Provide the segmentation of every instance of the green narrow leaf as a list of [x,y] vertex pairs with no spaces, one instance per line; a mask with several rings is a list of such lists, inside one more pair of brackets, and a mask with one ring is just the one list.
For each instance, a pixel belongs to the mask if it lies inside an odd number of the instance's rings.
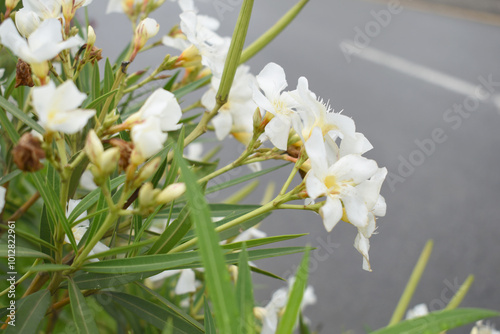
[[92,312],[87,305],[84,297],[77,285],[73,281],[70,277],[69,282],[69,286],[68,290],[70,299],[71,310],[78,334],[92,334],[99,333],[97,326],[93,317],[93,313]]
[[[48,255],[39,251],[19,246],[15,246],[15,256],[21,258],[39,258],[51,260],[53,259]],[[7,258],[9,254],[8,253],[9,248],[7,244],[0,244],[0,257],[5,258]]]
[[[90,241],[104,221],[108,213],[104,211],[103,210],[101,214],[96,215],[92,221],[88,230],[85,242],[85,245],[87,245],[89,241]],[[101,190],[96,208],[95,210],[98,212],[107,208],[108,208],[107,202],[104,195]],[[110,184],[109,179],[108,177],[106,183],[109,190],[110,188]]]
[[394,325],[400,321],[403,317],[407,309],[413,295],[417,287],[423,273],[425,269],[430,256],[432,252],[433,244],[433,240],[428,240],[413,270],[408,282],[402,295],[394,311],[388,326]]
[[[128,284],[135,281],[144,279],[148,277],[153,276],[159,273],[159,271],[154,271],[152,272],[145,272],[129,274],[102,274],[98,273],[78,272],[78,274],[73,277],[74,282],[81,290],[94,289],[102,289],[106,288],[119,286]],[[67,287],[67,284],[63,283],[60,287]]]
[[55,193],[53,189],[44,182],[39,172],[35,173],[32,173],[29,175],[33,183],[39,192],[45,203],[48,209],[49,215],[53,220],[59,222],[62,226],[75,252],[77,251],[77,246],[71,228],[67,219],[64,212],[64,209],[60,206],[58,197]]
[[[78,204],[69,215],[68,220],[71,224],[83,213],[87,210],[98,201],[101,192],[100,188],[94,190],[85,196]],[[112,180],[110,184],[110,189],[113,190],[117,188],[121,184],[125,181],[126,177],[125,175],[121,175]]]
[[462,308],[464,309],[445,310],[431,313],[425,316],[420,317],[400,322],[396,324],[370,333],[371,334],[439,334],[439,333],[484,319],[492,317],[496,317],[500,315],[500,313],[491,310],[479,309],[472,309]]
[[151,238],[150,239],[135,243],[127,245],[122,246],[114,247],[106,251],[98,253],[89,256],[88,255],[86,259],[90,259],[104,257],[112,256],[113,255],[125,253],[150,244],[154,242],[157,239]]
[[279,322],[276,334],[288,334],[292,333],[298,317],[299,316],[300,308],[304,293],[307,285],[308,275],[309,253],[309,249],[307,249],[305,253],[302,261],[299,267],[295,276],[295,281],[289,295],[289,298],[283,315]]
[[186,85],[174,91],[173,92],[173,93],[179,101],[182,97],[206,85],[211,82],[211,79],[212,75],[208,75],[204,77]]
[[181,71],[179,69],[167,82],[164,86],[163,89],[168,90],[166,91],[171,91],[172,88],[175,82]]
[[215,334],[217,333],[214,320],[208,303],[205,297],[204,299],[204,319],[205,333],[208,334]]
[[45,131],[41,126],[17,107],[10,102],[6,100],[3,96],[0,96],[0,105],[3,109],[11,114],[22,122],[41,134],[43,134]]
[[453,309],[457,308],[465,297],[471,286],[474,281],[474,275],[469,275],[450,301],[445,308],[447,310]]
[[167,227],[150,249],[147,254],[163,254],[167,253],[176,246],[183,237],[188,233],[192,226],[192,222],[189,216],[189,207],[184,207],[177,219],[167,226]]
[[7,117],[6,112],[2,109],[0,109],[0,124],[2,129],[6,132],[13,144],[17,143],[20,137],[18,133],[14,127],[12,123]]
[[203,326],[197,321],[188,314],[171,302],[153,290],[140,283],[136,283],[137,285],[157,299],[177,317],[180,319],[178,320],[185,322],[195,328],[192,329],[196,332],[204,332]]
[[92,92],[91,96],[92,100],[93,100],[97,99],[100,95],[101,90],[100,89],[100,73],[98,64],[97,63],[93,65],[93,69],[92,82],[93,80],[92,87]]
[[300,334],[311,334],[309,327],[305,321],[304,321],[302,313],[301,313],[299,317],[299,328]]
[[203,332],[190,324],[175,316],[175,313],[171,312],[171,311],[146,300],[140,298],[136,296],[117,292],[106,292],[106,295],[110,296],[114,301],[128,310],[134,315],[144,320],[150,324],[161,330],[165,327],[168,318],[172,318],[176,334],[190,334],[203,333]]
[[238,275],[236,289],[236,297],[240,316],[239,323],[239,333],[248,334],[255,334],[255,322],[253,310],[254,306],[253,283],[252,285],[251,272],[248,263],[248,255],[244,244],[240,253],[238,265]]
[[245,41],[253,8],[254,0],[244,0],[241,6],[240,13],[231,39],[231,43],[229,49],[225,62],[224,68],[220,84],[216,96],[216,101],[222,105],[227,102],[228,97],[234,78],[236,70],[240,63],[240,59]]
[[307,233],[304,234],[286,235],[267,237],[257,239],[253,239],[241,242],[238,242],[222,245],[222,249],[232,249],[234,250],[241,249],[244,244],[246,247],[250,248],[278,242],[283,241],[290,240],[304,236],[309,234]]
[[[45,206],[45,202],[42,207],[42,210],[40,218],[40,227],[39,231],[41,251],[48,255],[53,256],[53,251],[57,249],[52,245],[53,243],[52,237],[53,235],[52,231],[55,230],[53,223],[49,218],[46,205]],[[39,240],[35,240],[35,242],[37,241]]]
[[256,40],[242,52],[240,60],[241,64],[246,62],[261,50],[267,45],[280,33],[290,24],[302,9],[306,5],[309,0],[301,0],[294,6],[278,21],[267,31]]
[[103,103],[104,103],[107,98],[117,93],[118,89],[116,89],[105,93],[94,100],[84,107],[87,109],[95,109],[101,105]]
[[4,333],[9,334],[27,334],[36,333],[38,327],[50,305],[50,292],[46,289],[34,293],[22,299],[23,303],[18,303],[15,318],[15,326],[8,326]]
[[17,169],[2,177],[0,177],[0,185],[2,185],[10,181],[20,174],[22,174],[22,171],[18,169]]
[[67,270],[72,268],[70,266],[62,264],[39,264],[41,265],[37,265],[30,268],[30,271],[37,272],[41,272],[43,271],[48,272],[54,272]]
[[82,270],[98,273],[118,273],[120,274],[145,272],[170,269],[197,262],[200,258],[196,252],[188,252],[186,253],[167,254],[149,255],[129,258],[106,260],[92,263],[88,263],[82,266]]
[[175,158],[180,167],[182,176],[187,188],[186,193],[188,200],[188,204],[191,208],[190,212],[190,216],[194,224],[203,265],[205,269],[205,277],[209,296],[214,306],[215,317],[221,334],[230,333],[236,333],[237,323],[238,319],[234,292],[219,243],[220,241],[216,233],[211,219],[211,215],[203,193],[193,174],[189,169],[182,156],[182,151],[177,149],[175,152]]
[[102,95],[107,93],[110,92],[114,82],[114,74],[113,69],[109,60],[109,58],[107,58],[105,64],[105,68],[104,79]]
[[281,165],[273,167],[257,172],[252,173],[226,182],[215,185],[211,187],[207,188],[205,194],[209,194],[229,187],[242,183],[269,173],[279,169],[290,164],[291,163],[286,163]]

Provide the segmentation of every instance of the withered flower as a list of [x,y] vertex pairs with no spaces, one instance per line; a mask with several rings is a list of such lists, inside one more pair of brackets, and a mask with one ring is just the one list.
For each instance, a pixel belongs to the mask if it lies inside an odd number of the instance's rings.
[[112,146],[117,147],[119,148],[120,152],[120,158],[118,164],[120,170],[123,171],[127,168],[130,162],[130,159],[132,151],[134,147],[133,143],[125,141],[121,139],[115,138],[109,140],[109,142]]
[[19,57],[16,67],[16,81],[15,88],[16,88],[20,86],[24,86],[33,87],[34,83],[32,77],[32,73],[30,65],[21,59]]
[[43,168],[45,166],[39,161],[45,158],[45,153],[41,146],[41,140],[30,133],[24,133],[17,144],[13,149],[13,159],[18,168],[24,171],[33,172],[37,171]]

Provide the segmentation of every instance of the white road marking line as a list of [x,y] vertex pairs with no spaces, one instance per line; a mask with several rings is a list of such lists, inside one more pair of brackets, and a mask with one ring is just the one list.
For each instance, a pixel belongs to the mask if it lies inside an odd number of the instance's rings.
[[429,83],[466,96],[474,97],[483,102],[491,102],[500,110],[500,94],[493,94],[495,95],[481,93],[485,89],[480,85],[471,83],[447,74],[382,51],[369,47],[357,47],[353,41],[345,40],[340,43],[341,49],[345,52],[349,52],[349,54],[380,65],[390,68],[394,70],[408,75]]

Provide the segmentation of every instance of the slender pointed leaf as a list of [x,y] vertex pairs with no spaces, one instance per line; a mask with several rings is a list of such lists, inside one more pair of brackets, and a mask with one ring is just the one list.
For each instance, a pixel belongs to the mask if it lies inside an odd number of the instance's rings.
[[167,253],[176,246],[181,239],[188,233],[192,226],[192,222],[189,216],[189,210],[186,206],[180,213],[178,218],[171,223],[160,236],[155,243],[148,252],[148,254],[163,254]]
[[461,309],[445,310],[431,313],[425,316],[403,321],[396,324],[370,333],[371,334],[438,334],[442,332],[468,324],[473,323],[479,320],[499,316],[500,313],[491,310],[481,309],[472,309],[465,308]]
[[75,252],[77,251],[77,246],[70,226],[65,214],[65,210],[61,208],[59,198],[55,193],[53,189],[44,182],[39,172],[30,174],[31,179],[33,183],[39,192],[44,201],[44,202],[48,209],[51,218],[61,224]]
[[18,306],[15,316],[15,326],[8,326],[4,333],[8,334],[33,334],[37,332],[37,328],[44,317],[47,310],[50,304],[50,292],[46,289],[34,293],[24,298],[22,304]]
[[159,294],[155,291],[149,288],[142,284],[136,283],[139,286],[144,290],[153,296],[159,301],[182,321],[187,323],[194,327],[193,330],[196,332],[204,332],[204,329],[202,325],[183,310],[178,307],[174,304]]
[[[19,246],[15,246],[15,256],[21,258],[39,258],[51,260],[53,259],[48,255],[39,251]],[[0,257],[5,258],[9,257],[8,256],[8,251],[9,249],[7,244],[0,244]]]
[[289,295],[289,298],[283,315],[279,322],[276,334],[288,334],[292,333],[298,317],[299,316],[300,308],[304,293],[307,285],[308,275],[309,253],[309,248],[304,255],[303,259],[299,267],[295,276],[295,281]]
[[205,193],[208,194],[242,183],[252,179],[257,178],[261,176],[269,173],[279,169],[285,166],[289,165],[289,163],[288,163],[273,167],[246,175],[237,178],[220,184],[218,184],[208,188],[207,189]]
[[132,314],[144,320],[150,324],[161,330],[165,327],[168,318],[172,318],[176,334],[187,334],[204,333],[189,323],[185,322],[180,318],[175,316],[175,314],[169,310],[148,301],[132,295],[116,292],[106,292],[107,295],[111,296],[114,301],[128,310],[132,312]]
[[240,324],[239,333],[248,334],[255,334],[255,322],[253,310],[254,306],[253,283],[252,285],[251,272],[248,263],[248,255],[244,244],[242,250],[240,253],[238,268],[238,276],[236,288],[236,297],[240,316],[239,323]]
[[0,96],[0,107],[2,108],[11,114],[22,122],[41,134],[43,134],[45,131],[40,125],[27,115],[21,110],[10,102],[6,100],[3,96]]
[[175,150],[175,158],[180,167],[182,176],[187,188],[186,193],[188,200],[188,204],[191,208],[190,215],[195,227],[203,265],[205,269],[205,277],[209,296],[214,306],[215,317],[221,334],[230,333],[236,333],[237,323],[238,319],[234,291],[232,287],[221,249],[219,245],[220,241],[216,233],[210,217],[211,215],[202,191],[193,174],[189,169],[182,156],[182,151]]
[[217,333],[215,325],[215,320],[213,319],[211,310],[207,301],[205,297],[204,299],[204,319],[205,333],[210,334],[215,334]]
[[78,287],[73,281],[72,279],[69,279],[69,293],[71,309],[76,329],[79,334],[98,334],[99,331],[95,322],[92,311],[89,308],[85,300],[85,298]]

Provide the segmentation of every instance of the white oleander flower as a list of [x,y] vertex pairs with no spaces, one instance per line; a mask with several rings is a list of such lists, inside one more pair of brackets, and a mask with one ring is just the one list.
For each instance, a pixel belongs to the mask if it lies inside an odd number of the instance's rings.
[[23,8],[34,12],[43,20],[51,18],[56,18],[60,16],[62,8],[61,5],[61,0],[22,0]]
[[172,93],[160,88],[155,91],[146,101],[139,111],[128,118],[125,123],[133,127],[131,131],[136,153],[145,159],[157,153],[163,148],[163,143],[166,141],[168,134],[163,132],[170,131],[174,131],[182,127],[178,123],[182,115],[182,110],[175,97]]
[[[264,308],[260,307],[255,308],[262,321],[262,327],[261,334],[273,334],[276,332],[279,320],[283,313],[285,307],[288,301],[290,290],[292,288],[295,278],[293,277],[288,280],[288,287],[281,288],[273,293],[271,300]],[[303,310],[308,306],[316,303],[317,299],[312,286],[308,286],[305,290],[300,307],[301,311]]]
[[180,270],[167,270],[163,272],[153,276],[149,277],[148,280],[152,283],[160,282],[167,278],[175,275],[180,273],[176,286],[174,291],[176,295],[181,295],[183,294],[195,292],[197,287],[196,279],[194,270],[190,269],[182,269]]
[[[230,38],[220,36],[212,29],[216,25],[205,17],[197,15],[194,11],[186,11],[180,14],[181,21],[180,26],[182,32],[190,43],[188,47],[184,49],[179,59],[185,62],[184,66],[192,66],[201,61],[201,64],[209,68],[214,76],[221,77],[225,60],[230,44]],[[169,43],[169,40],[164,40],[164,44]]]
[[[85,220],[75,225],[77,226],[72,227],[72,232],[75,239],[77,246],[84,236],[88,229],[90,224],[90,220]],[[89,256],[103,252],[109,250],[109,247],[100,242],[98,242],[93,249],[89,252]],[[75,208],[81,200],[72,200],[70,199],[68,203],[66,212],[66,216],[69,217],[71,213]],[[76,218],[76,220],[80,220],[88,216],[86,211]],[[69,237],[65,236],[65,242],[70,243]],[[88,261],[95,262],[100,261],[97,259],[91,259]]]
[[164,142],[167,140],[168,135],[162,131],[159,119],[156,117],[149,117],[140,123],[133,126],[131,131],[131,135],[134,146],[134,151],[138,156],[139,161],[147,159],[160,151],[163,147]]
[[268,63],[256,78],[259,87],[254,87],[253,92],[253,98],[258,107],[262,110],[270,113],[274,116],[265,127],[265,133],[272,143],[279,149],[286,150],[290,131],[292,127],[297,128],[300,121],[299,115],[295,109],[298,105],[289,92],[282,92],[288,86],[285,73],[282,67],[274,63]]
[[311,169],[306,178],[306,186],[309,197],[314,200],[319,197],[326,196],[326,202],[319,212],[323,218],[326,230],[330,232],[342,217],[344,206],[346,215],[350,223],[357,227],[362,228],[367,226],[369,221],[368,208],[364,198],[363,189],[357,187],[365,182],[377,172],[378,167],[375,161],[367,159],[358,155],[352,154],[342,157],[332,165],[328,165],[325,146],[321,129],[315,128],[305,145],[307,153],[311,162]]
[[47,76],[49,69],[47,61],[57,56],[63,50],[71,48],[83,44],[81,38],[75,36],[63,41],[61,22],[57,19],[47,19],[42,22],[39,27],[30,34],[27,40],[22,37],[17,30],[13,21],[9,18],[0,25],[0,43],[7,47],[17,56],[31,65],[34,73],[38,76],[43,78]]
[[358,227],[358,233],[355,239],[354,246],[363,257],[363,269],[371,272],[371,268],[369,260],[369,251],[370,247],[369,238],[375,233],[376,227],[376,217],[383,217],[386,213],[386,203],[384,197],[380,193],[382,184],[387,174],[387,168],[379,168],[375,174],[368,180],[356,187],[361,195],[368,210],[368,224],[364,227]]
[[[222,141],[230,132],[238,140],[246,145],[251,138],[253,133],[253,115],[257,107],[255,103],[252,99],[252,87],[256,81],[255,77],[249,72],[249,67],[245,65],[241,65],[237,69],[233,83],[229,94],[227,103],[220,108],[218,113],[212,120],[217,138]],[[211,83],[211,88],[201,97],[201,102],[208,110],[212,110],[215,106],[216,102],[216,96],[221,80],[220,78],[213,76]]]
[[500,334],[500,331],[496,330],[494,326],[490,324],[486,323],[483,323],[483,321],[478,321],[475,326],[474,329],[473,327],[470,334]]
[[428,308],[426,304],[422,303],[415,306],[407,311],[405,319],[408,320],[427,315],[429,312]]
[[297,102],[297,112],[300,114],[302,122],[299,123],[300,128],[296,130],[303,141],[307,141],[311,134],[312,130],[316,127],[320,127],[324,136],[329,135],[334,140],[338,137],[342,138],[347,137],[355,137],[355,123],[351,118],[339,113],[332,112],[330,106],[318,98],[313,92],[309,90],[308,81],[305,77],[300,77],[298,81],[297,89],[289,93]]
[[16,12],[15,17],[15,24],[20,34],[26,38],[28,38],[40,25],[41,21],[38,15],[34,12],[26,8],[22,8]]
[[68,134],[73,134],[82,130],[85,126],[90,118],[95,115],[95,110],[78,109],[77,107],[87,98],[86,94],[80,92],[72,80],[69,80],[57,87],[51,82],[44,86],[33,88],[32,93],[34,109],[39,118],[39,122],[42,127],[48,131],[59,131]]
[[0,212],[2,212],[5,205],[5,199],[7,189],[2,186],[0,186]]

